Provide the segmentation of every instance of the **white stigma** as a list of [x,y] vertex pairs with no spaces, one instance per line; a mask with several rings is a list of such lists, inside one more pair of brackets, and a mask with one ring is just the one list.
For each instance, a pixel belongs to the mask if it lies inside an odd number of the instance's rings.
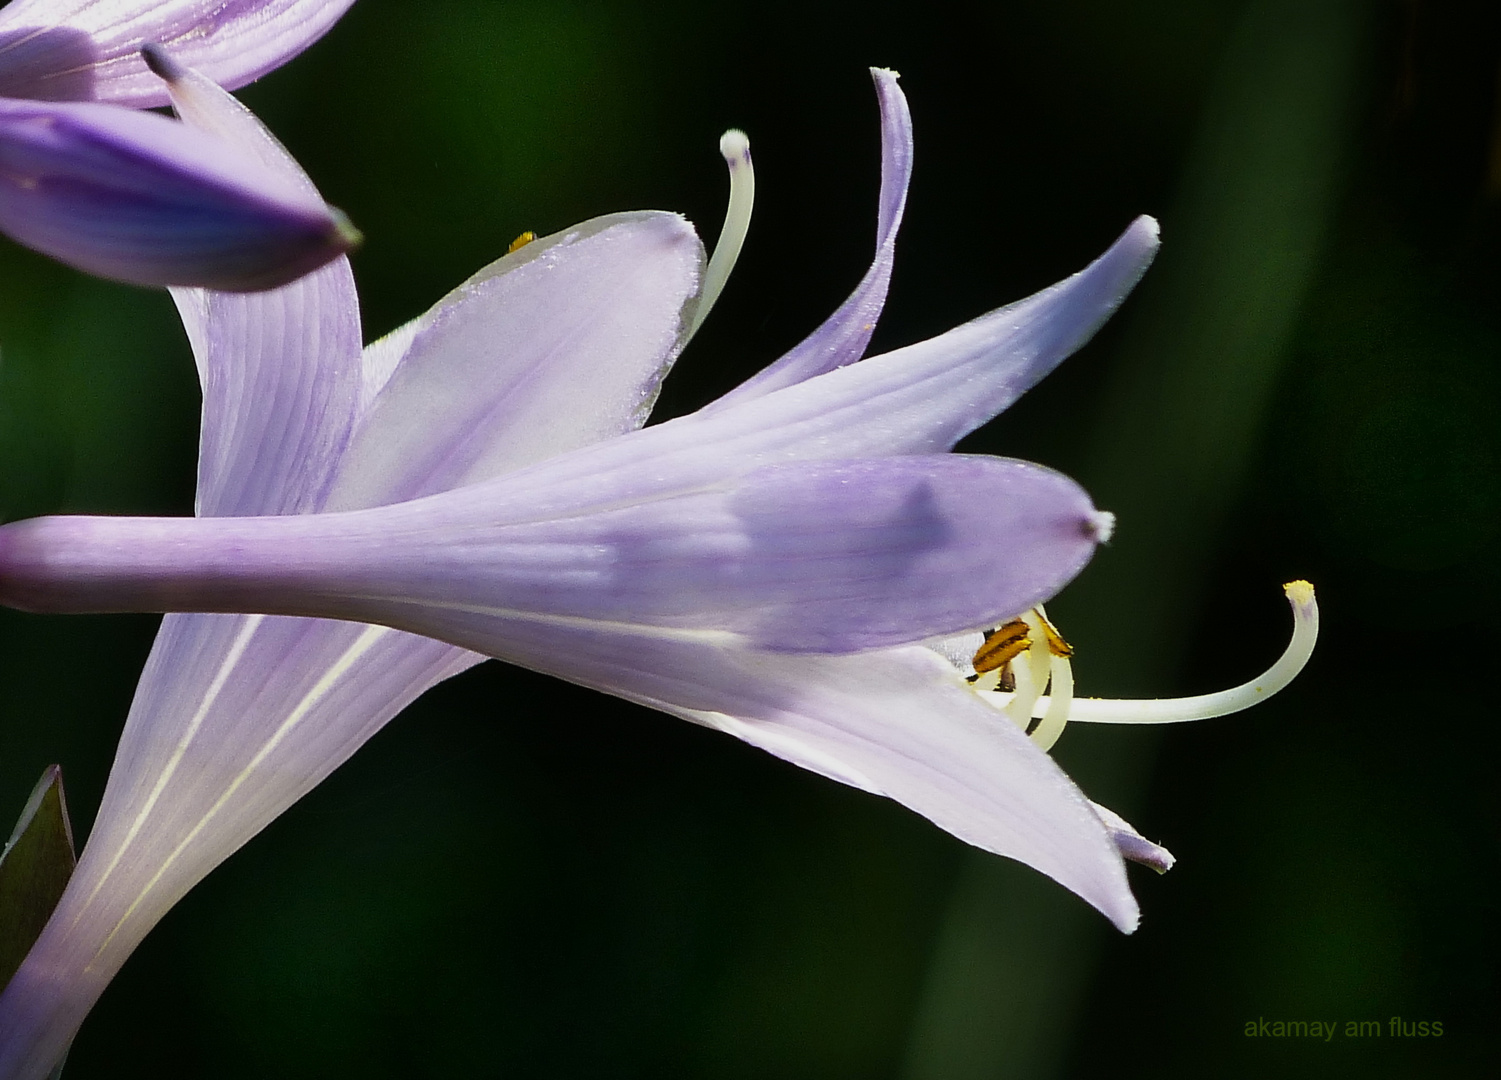
[[[1067,719],[1082,722],[1120,724],[1178,723],[1224,716],[1252,707],[1286,687],[1301,671],[1312,654],[1317,639],[1319,616],[1313,587],[1305,581],[1295,581],[1283,586],[1295,619],[1292,639],[1280,658],[1260,676],[1234,688],[1210,694],[1170,699],[1074,699]],[[1033,716],[1044,716],[1051,702],[1043,697],[1033,707]]]
[[748,230],[754,201],[755,182],[748,137],[741,131],[732,128],[720,138],[720,151],[728,166],[730,181],[730,193],[725,218],[717,244],[706,268],[699,303],[694,313],[685,341],[696,333],[720,295],[738,258]]

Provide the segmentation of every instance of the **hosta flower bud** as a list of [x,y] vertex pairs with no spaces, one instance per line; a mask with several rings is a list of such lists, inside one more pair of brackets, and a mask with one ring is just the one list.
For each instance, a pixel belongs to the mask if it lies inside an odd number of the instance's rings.
[[230,143],[161,116],[91,103],[53,103],[0,99],[0,229],[25,245],[93,274],[142,285],[197,285],[225,291],[252,291],[280,286],[320,266],[356,245],[360,236],[340,212]]

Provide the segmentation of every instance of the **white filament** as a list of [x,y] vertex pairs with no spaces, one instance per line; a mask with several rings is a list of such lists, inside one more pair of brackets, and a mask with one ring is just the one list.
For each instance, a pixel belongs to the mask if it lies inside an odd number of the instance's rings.
[[1010,667],[1015,683],[1015,691],[1003,707],[1009,718],[1025,732],[1031,727],[1033,707],[1048,688],[1051,667],[1049,652],[1039,616],[1039,608],[1018,616],[1025,623],[1030,646],[1012,660]]
[[1034,709],[1040,710],[1041,721],[1029,735],[1042,751],[1049,751],[1061,735],[1070,717],[1073,700],[1073,678],[1069,658],[1062,656],[1050,656],[1051,697],[1040,698]]
[[1030,710],[1046,688],[1046,671],[1040,681],[1036,676],[1036,668],[1030,661],[1033,649],[1029,648],[1014,658],[1010,665],[1011,682],[1014,688],[1011,692],[996,691],[993,696],[986,699],[1004,712],[1017,727],[1026,732],[1031,723]]
[[[1254,706],[1286,687],[1308,662],[1316,643],[1319,618],[1313,587],[1306,582],[1296,581],[1284,586],[1294,617],[1293,635],[1282,656],[1260,676],[1237,687],[1216,693],[1172,699],[1075,699],[1068,714],[1068,720],[1095,723],[1120,724],[1178,723],[1228,715]],[[1052,703],[1044,696],[1033,705],[1033,715],[1046,717]]]
[[721,293],[737,260],[747,234],[754,201],[755,182],[748,137],[740,130],[730,129],[720,139],[720,151],[729,169],[730,193],[725,218],[719,239],[706,269],[699,303],[694,313],[685,341],[696,333]]

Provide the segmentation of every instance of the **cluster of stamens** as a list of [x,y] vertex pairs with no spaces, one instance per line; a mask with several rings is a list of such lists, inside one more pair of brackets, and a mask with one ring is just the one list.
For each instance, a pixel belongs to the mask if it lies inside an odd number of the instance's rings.
[[[1044,750],[1050,749],[1065,727],[1072,702],[1073,679],[1070,661],[1073,651],[1039,606],[987,632],[972,661],[974,674],[967,678],[976,690],[1006,695],[1005,699],[991,699]],[[1034,708],[1051,687],[1048,707],[1035,715]]]
[[1127,724],[1181,722],[1225,715],[1248,708],[1282,689],[1300,672],[1312,653],[1318,630],[1318,610],[1312,585],[1298,580],[1283,586],[1294,615],[1293,636],[1282,656],[1262,675],[1240,686],[1211,694],[1183,698],[1124,700],[1073,697],[1072,648],[1049,621],[1040,605],[986,633],[972,660],[973,673],[966,677],[973,688],[1023,730],[1044,750],[1051,749],[1069,721]]

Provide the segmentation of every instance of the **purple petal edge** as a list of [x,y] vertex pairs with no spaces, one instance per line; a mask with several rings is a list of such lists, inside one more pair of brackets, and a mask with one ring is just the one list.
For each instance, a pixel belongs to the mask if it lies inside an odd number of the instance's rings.
[[1160,874],[1164,874],[1175,865],[1176,859],[1168,849],[1161,845],[1148,840],[1133,826],[1118,814],[1103,805],[1091,802],[1090,806],[1104,825],[1111,839],[1125,860],[1146,866]]

